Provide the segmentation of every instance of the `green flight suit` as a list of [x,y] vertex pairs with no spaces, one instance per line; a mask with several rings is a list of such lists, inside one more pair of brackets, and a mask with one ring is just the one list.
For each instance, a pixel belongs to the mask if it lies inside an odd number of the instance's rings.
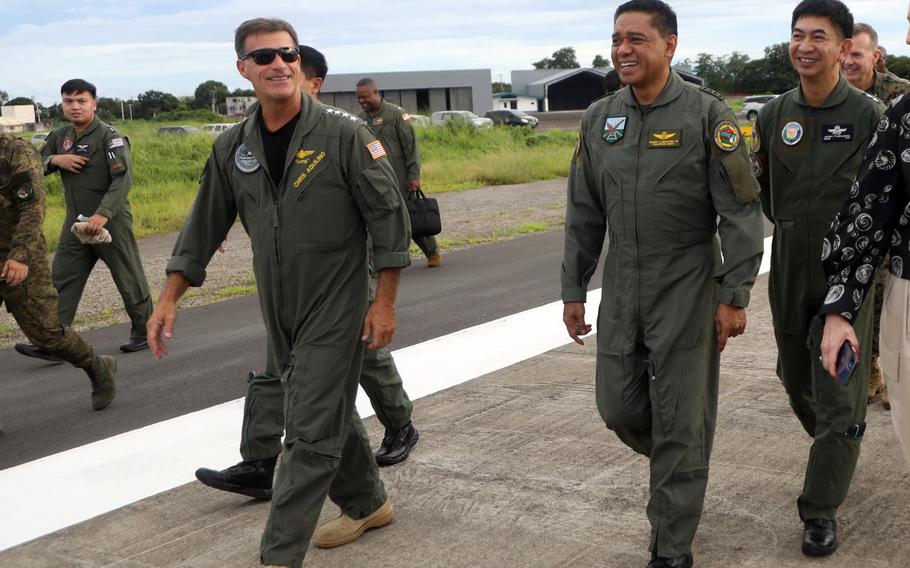
[[[397,179],[399,191],[404,199],[409,199],[410,192],[407,182],[420,179],[420,160],[416,134],[407,114],[402,108],[383,100],[377,113],[371,115],[362,110],[358,116],[366,122],[385,148]],[[437,242],[433,236],[427,237],[414,237],[413,240],[428,258],[438,252]]]
[[610,239],[603,272],[602,295],[598,316],[596,391],[597,406],[605,423],[632,449],[651,458],[650,495],[647,511],[652,528],[651,551],[660,557],[674,557],[689,553],[702,511],[716,420],[719,374],[715,318],[718,302],[746,308],[763,251],[758,191],[732,110],[718,96],[683,81],[674,71],[655,103],[642,108],[628,87],[591,104],[582,120],[579,144],[569,174],[561,298],[565,303],[584,302],[589,281],[594,272],[608,230]]
[[327,494],[350,517],[361,518],[373,512],[388,499],[365,431],[354,406],[364,344],[360,339],[368,300],[367,228],[372,239],[376,271],[408,266],[409,219],[396,189],[393,171],[366,125],[354,116],[301,95],[302,108],[286,155],[284,175],[277,188],[273,183],[264,154],[257,113],[216,139],[204,171],[196,199],[179,236],[166,271],[182,273],[194,286],[203,284],[206,265],[239,214],[254,253],[253,265],[270,351],[269,369],[279,371],[285,390],[283,455],[275,483],[270,516],[262,538],[261,558],[264,563],[300,567]]
[[95,358],[92,347],[69,327],[60,325],[57,316],[57,294],[52,284],[48,268],[47,251],[43,230],[45,210],[45,191],[40,157],[29,143],[0,133],[0,269],[7,260],[15,260],[29,266],[29,272],[24,282],[14,287],[0,280],[0,302],[14,318],[32,344],[80,368],[90,369]]
[[[58,316],[61,324],[72,325],[87,279],[99,258],[108,266],[131,321],[131,339],[146,339],[146,323],[152,311],[152,300],[132,226],[133,222],[128,196],[132,181],[131,158],[128,140],[96,117],[81,135],[77,135],[72,124],[65,125],[50,133],[41,149],[46,175],[59,170],[65,192],[66,214],[53,263],[52,273],[54,284],[59,295]],[[111,233],[112,243],[85,246],[70,230],[80,214],[89,217],[97,213],[110,219],[105,228]],[[63,170],[49,164],[53,154],[75,154],[90,158],[78,174]]]
[[[267,368],[266,372],[256,374],[248,380],[248,391],[246,396],[241,434],[240,453],[243,460],[261,460],[278,456],[281,450],[281,439],[284,432],[284,412],[283,403],[284,391],[280,379],[280,370]],[[387,431],[398,431],[410,422],[413,406],[403,387],[402,380],[390,351],[387,347],[374,350],[364,349],[359,383],[369,398],[378,419]],[[372,304],[374,290],[371,284],[370,293],[370,304]]]
[[[761,200],[764,213],[775,226],[768,291],[778,349],[777,373],[787,392],[795,414],[814,441],[810,450],[803,491],[797,502],[801,519],[833,519],[847,493],[859,454],[866,409],[866,393],[871,365],[871,349],[862,350],[859,368],[847,385],[841,385],[825,371],[819,359],[823,323],[816,317],[829,289],[822,266],[822,242],[835,216],[849,196],[865,150],[874,134],[883,106],[880,101],[852,87],[843,77],[821,107],[811,107],[805,100],[799,86],[765,105],[760,111],[753,132],[753,168],[762,187]],[[854,325],[861,345],[871,345],[872,301],[866,301]]]

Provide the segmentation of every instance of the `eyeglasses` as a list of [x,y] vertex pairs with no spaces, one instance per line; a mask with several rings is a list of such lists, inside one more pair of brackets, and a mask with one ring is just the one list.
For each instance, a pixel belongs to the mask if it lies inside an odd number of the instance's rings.
[[243,60],[251,57],[256,64],[262,66],[272,64],[276,54],[280,56],[283,61],[287,63],[292,63],[298,60],[299,56],[299,52],[297,48],[289,47],[284,47],[280,48],[268,48],[258,49],[247,53],[239,58]]

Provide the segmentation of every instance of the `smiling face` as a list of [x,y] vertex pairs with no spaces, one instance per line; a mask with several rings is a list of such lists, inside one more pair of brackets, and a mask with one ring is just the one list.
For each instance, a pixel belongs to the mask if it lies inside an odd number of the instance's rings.
[[356,98],[361,107],[368,113],[374,113],[380,109],[382,100],[379,92],[375,85],[376,84],[356,86]]
[[789,54],[791,63],[802,79],[814,79],[823,77],[833,73],[839,73],[841,61],[846,58],[847,54],[852,49],[852,39],[842,38],[828,18],[816,16],[804,16],[797,20],[791,32],[789,47]]
[[614,22],[614,31],[612,37],[611,59],[622,83],[640,88],[658,85],[662,86],[669,72],[669,66],[676,49],[677,39],[675,35],[662,36],[660,31],[652,25],[653,15],[645,12],[626,12],[619,15]]
[[842,69],[847,80],[854,86],[862,90],[870,88],[874,80],[874,65],[880,57],[880,53],[872,43],[870,35],[864,32],[853,35],[853,45],[843,61]]
[[[240,74],[251,82],[259,100],[283,101],[288,100],[295,96],[299,96],[300,88],[298,80],[300,72],[299,58],[293,62],[286,62],[277,54],[268,65],[258,65],[251,57],[237,61],[237,67]],[[244,53],[249,53],[256,50],[266,48],[291,48],[296,49],[297,45],[289,33],[283,31],[252,34],[245,39]]]

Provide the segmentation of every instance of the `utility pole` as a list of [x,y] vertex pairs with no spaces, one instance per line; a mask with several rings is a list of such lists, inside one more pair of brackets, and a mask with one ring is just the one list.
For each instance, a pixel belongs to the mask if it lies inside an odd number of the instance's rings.
[[129,109],[130,119],[132,122],[133,118],[133,107],[132,103],[129,103],[128,105]]
[[214,87],[211,92],[211,96],[212,112],[213,114],[217,114],[216,113],[215,92]]
[[125,120],[124,104],[124,101],[122,100],[120,101],[121,111],[121,119],[124,120]]

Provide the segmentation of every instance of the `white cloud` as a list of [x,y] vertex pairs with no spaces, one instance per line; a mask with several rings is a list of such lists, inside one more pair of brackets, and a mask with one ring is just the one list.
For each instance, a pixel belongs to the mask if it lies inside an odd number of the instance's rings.
[[[609,55],[612,13],[618,3],[600,4],[571,0],[558,4],[533,0],[516,0],[502,7],[478,0],[465,0],[457,5],[438,6],[412,0],[379,5],[365,0],[347,0],[319,4],[270,4],[264,8],[248,1],[188,2],[177,0],[85,0],[76,4],[55,0],[32,2],[4,0],[4,21],[0,23],[0,87],[14,96],[33,95],[45,103],[57,100],[59,84],[77,75],[96,83],[105,96],[129,97],[150,89],[190,95],[200,82],[213,78],[234,87],[248,86],[234,69],[233,29],[249,17],[279,15],[296,25],[301,41],[326,52],[331,72],[345,72],[461,68],[491,68],[494,78],[522,68],[564,46],[575,46],[581,65],[589,65],[595,54]],[[705,51],[719,55],[739,50],[754,58],[762,55],[763,46],[787,40],[790,13],[796,2],[775,0],[734,2],[681,0],[671,2],[680,17],[679,60]],[[851,0],[849,4],[858,21],[866,21],[878,27],[882,43],[894,54],[910,54],[903,42],[906,30],[903,8],[894,0]]]

